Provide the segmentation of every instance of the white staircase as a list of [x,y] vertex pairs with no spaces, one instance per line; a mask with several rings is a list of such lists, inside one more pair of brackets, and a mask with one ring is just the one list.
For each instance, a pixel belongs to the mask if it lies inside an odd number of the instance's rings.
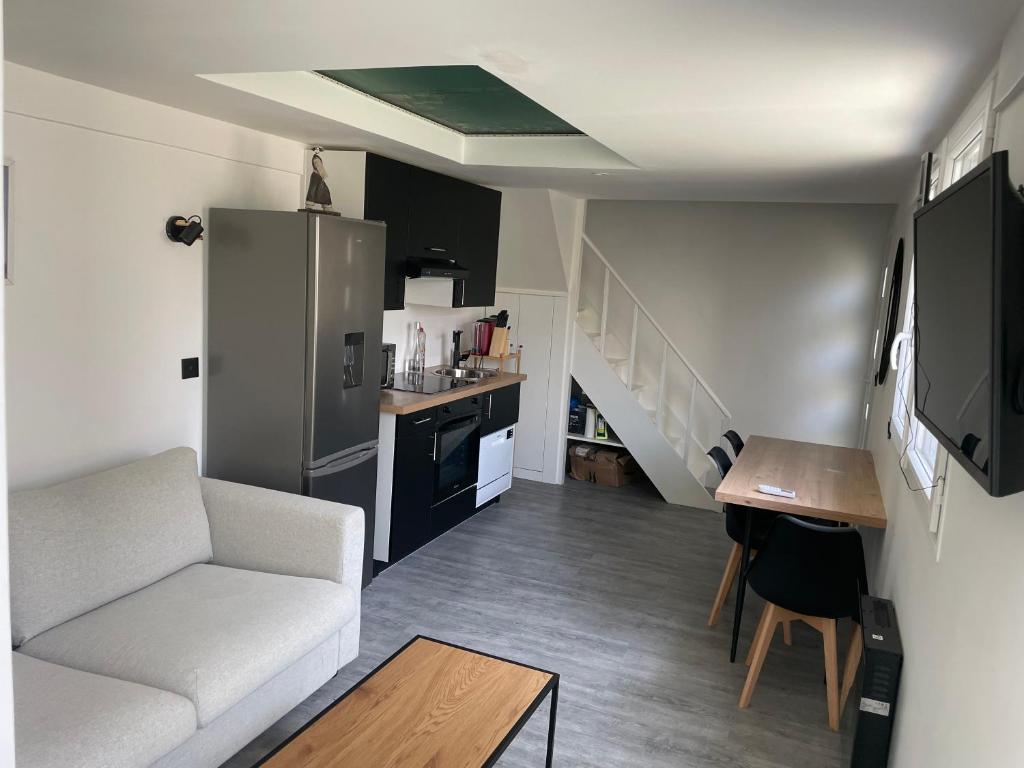
[[705,452],[719,441],[727,427],[732,416],[584,233],[582,237],[578,304],[570,372],[666,500],[672,503],[719,510],[707,486],[718,483]]

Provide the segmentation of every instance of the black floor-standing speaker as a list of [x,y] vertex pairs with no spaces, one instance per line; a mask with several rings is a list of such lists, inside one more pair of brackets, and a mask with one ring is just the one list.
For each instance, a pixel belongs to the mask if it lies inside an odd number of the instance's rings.
[[903,651],[893,602],[872,596],[863,596],[862,601],[862,629],[864,644],[863,661],[846,709],[847,721],[844,725],[844,749],[849,758],[851,768],[885,768],[888,764],[903,657]]

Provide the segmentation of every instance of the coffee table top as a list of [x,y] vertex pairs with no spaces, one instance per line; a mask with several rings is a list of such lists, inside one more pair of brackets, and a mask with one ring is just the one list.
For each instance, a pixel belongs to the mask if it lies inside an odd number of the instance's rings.
[[337,768],[356,766],[371,768],[427,766],[434,768],[477,768],[492,766],[556,682],[559,675],[422,636],[417,636],[258,764],[267,768]]

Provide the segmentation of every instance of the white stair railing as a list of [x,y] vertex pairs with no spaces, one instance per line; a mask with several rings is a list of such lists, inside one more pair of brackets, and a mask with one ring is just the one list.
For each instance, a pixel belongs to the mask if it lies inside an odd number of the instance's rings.
[[689,471],[703,483],[710,465],[704,455],[711,445],[718,444],[731,419],[730,412],[667,335],[587,235],[583,234],[579,304],[577,322],[618,375],[624,386],[646,411],[660,433],[676,451]]

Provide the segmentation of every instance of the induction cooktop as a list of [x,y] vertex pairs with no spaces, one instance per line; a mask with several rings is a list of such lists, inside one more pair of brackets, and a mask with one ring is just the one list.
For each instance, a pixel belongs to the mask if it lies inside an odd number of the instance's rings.
[[450,377],[437,375],[430,373],[424,374],[400,373],[395,375],[393,390],[426,394],[435,394],[463,387],[473,385],[473,381],[462,381]]

